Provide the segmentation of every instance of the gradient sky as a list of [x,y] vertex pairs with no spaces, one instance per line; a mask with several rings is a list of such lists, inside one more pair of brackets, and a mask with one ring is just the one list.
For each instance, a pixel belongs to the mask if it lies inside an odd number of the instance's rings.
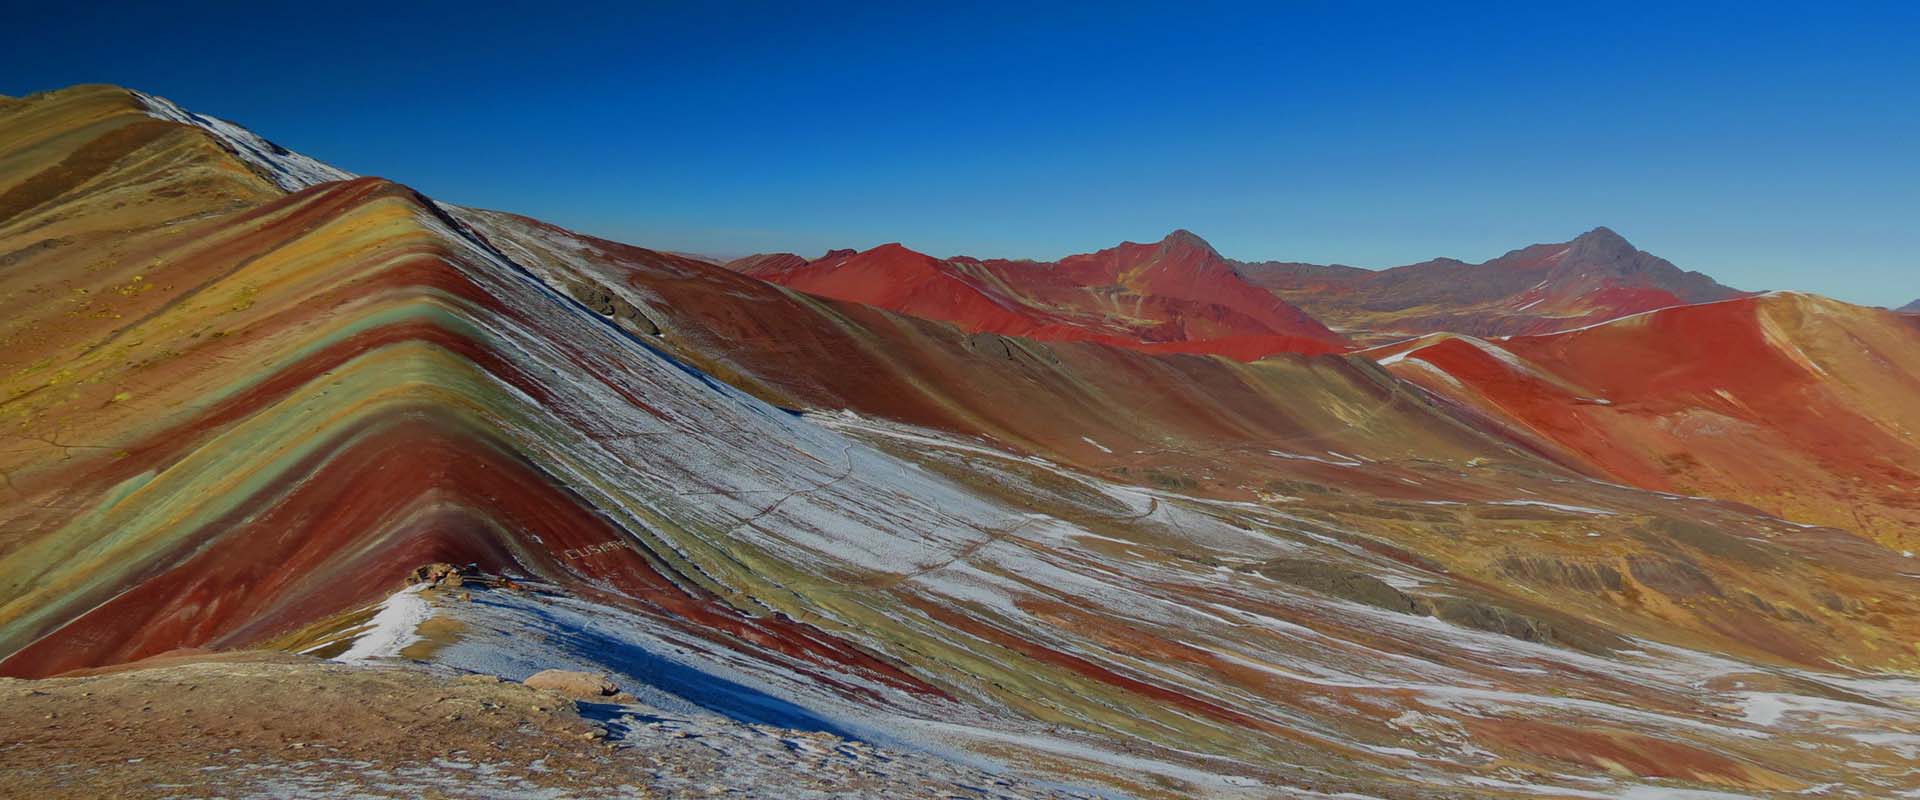
[[1189,227],[1229,256],[1388,266],[1444,255],[1476,261],[1606,224],[1643,248],[1742,288],[1804,289],[1870,305],[1901,305],[1920,292],[1920,4],[1770,6],[1766,4],[1496,4],[1094,4],[1050,10],[1037,3],[949,10],[811,4],[441,5],[316,3],[288,12],[257,4],[48,4],[9,11],[0,93],[19,95],[80,82],[114,82],[165,96],[352,171],[389,177],[451,202],[511,210],[638,245],[730,255],[902,242],[930,253],[1050,258]]

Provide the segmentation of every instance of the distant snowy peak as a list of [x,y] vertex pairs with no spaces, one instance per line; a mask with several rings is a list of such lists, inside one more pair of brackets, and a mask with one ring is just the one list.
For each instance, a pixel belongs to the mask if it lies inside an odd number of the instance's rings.
[[149,114],[157,118],[196,126],[207,131],[224,147],[249,164],[274,183],[290,193],[320,184],[351,179],[357,176],[302,154],[290,151],[232,122],[191,112],[166,99],[133,90],[132,95],[145,106]]

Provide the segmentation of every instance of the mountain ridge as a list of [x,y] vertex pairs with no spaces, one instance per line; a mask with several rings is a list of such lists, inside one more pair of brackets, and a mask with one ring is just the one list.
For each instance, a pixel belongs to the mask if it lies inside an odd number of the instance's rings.
[[[1525,246],[1477,264],[1446,257],[1381,270],[1280,261],[1250,262],[1226,258],[1200,236],[1181,228],[1154,242],[1124,242],[1104,249],[1048,261],[961,256],[939,259],[892,242],[866,251],[837,250],[812,261],[790,253],[755,255],[729,262],[729,267],[802,290],[960,323],[978,330],[1050,338],[1087,338],[1085,331],[1102,327],[1084,317],[1100,305],[1062,296],[1060,283],[1085,288],[1131,285],[1147,298],[1172,296],[1208,307],[1249,311],[1245,298],[1231,297],[1252,288],[1270,292],[1281,301],[1255,325],[1228,326],[1234,335],[1282,332],[1332,342],[1343,332],[1368,344],[1442,331],[1488,336],[1538,333],[1568,329],[1657,308],[1713,301],[1747,294],[1639,249],[1604,225],[1565,242]],[[881,274],[822,275],[852,262],[872,270],[874,260],[902,264],[904,259],[945,274],[1001,309],[1052,305],[1051,309],[1017,323],[977,302],[953,308],[881,289],[887,282]],[[1122,325],[1139,342],[1174,340],[1204,342],[1208,335]],[[1173,307],[1160,322],[1176,329],[1195,309]],[[1150,261],[1158,268],[1141,272],[1121,267]]]
[[1371,331],[1375,340],[1447,331],[1484,336],[1542,333],[1571,328],[1657,308],[1725,299],[1746,294],[1722,285],[1702,273],[1683,271],[1668,261],[1637,248],[1608,227],[1597,227],[1565,242],[1529,245],[1477,264],[1446,257],[1382,270],[1277,262],[1236,262],[1236,267],[1250,280],[1343,329]]
[[1340,336],[1290,304],[1245,283],[1210,245],[1188,231],[1178,230],[1153,243],[1128,242],[1093,253],[1067,256],[1054,263],[959,256],[942,260],[892,242],[860,252],[837,250],[810,261],[791,254],[763,254],[729,262],[729,268],[801,291],[955,323],[974,331],[1067,341],[1090,341],[1145,350],[1212,353],[1246,360],[1279,353],[1319,354],[1344,350],[1347,344]]
[[1613,479],[1655,490],[1740,500],[1778,516],[1856,530],[1903,551],[1920,549],[1912,532],[1920,523],[1904,488],[1920,483],[1910,464],[1920,463],[1920,410],[1899,398],[1920,395],[1920,329],[1891,312],[1798,292],[1774,292],[1658,309],[1565,331],[1490,340],[1440,333],[1363,352],[1403,378],[1497,419]]

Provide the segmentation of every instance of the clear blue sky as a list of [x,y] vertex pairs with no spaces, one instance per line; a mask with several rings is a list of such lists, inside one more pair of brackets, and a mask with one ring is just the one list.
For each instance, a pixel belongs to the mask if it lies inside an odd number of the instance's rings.
[[296,13],[260,4],[45,4],[11,11],[0,59],[0,93],[17,95],[79,82],[116,82],[163,95],[355,172],[387,176],[449,201],[512,210],[639,245],[725,254],[900,242],[938,254],[1050,257],[1192,228],[1229,256],[1388,266],[1443,255],[1475,260],[1607,224],[1644,248],[1743,288],[1802,288],[1861,303],[1898,305],[1920,296],[1920,13],[1915,4],[1779,7],[1748,3],[1590,4],[1519,3],[1460,8],[1356,3],[1093,5],[1064,10],[1033,2],[950,11],[809,4],[569,7],[565,5],[307,3]]

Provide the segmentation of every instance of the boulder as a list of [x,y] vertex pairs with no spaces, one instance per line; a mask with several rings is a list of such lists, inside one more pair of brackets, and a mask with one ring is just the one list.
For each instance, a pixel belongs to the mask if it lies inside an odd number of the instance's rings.
[[410,575],[409,582],[414,584],[425,583],[431,586],[447,588],[458,587],[463,584],[462,574],[464,569],[445,562],[435,562],[418,566]]
[[582,698],[597,698],[615,695],[620,689],[607,675],[567,670],[547,669],[528,677],[523,683],[528,687],[555,691],[571,697]]

